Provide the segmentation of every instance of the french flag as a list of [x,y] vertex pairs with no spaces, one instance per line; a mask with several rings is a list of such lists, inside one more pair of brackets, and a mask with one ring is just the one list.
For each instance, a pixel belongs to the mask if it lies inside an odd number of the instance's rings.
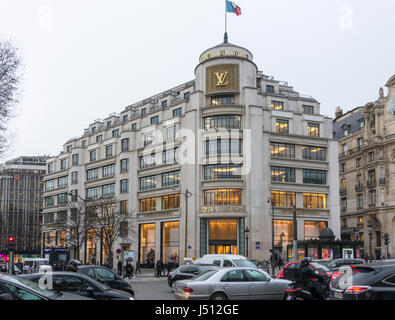
[[225,11],[234,13],[238,16],[241,15],[241,9],[238,5],[231,1],[226,0],[226,6],[227,10]]

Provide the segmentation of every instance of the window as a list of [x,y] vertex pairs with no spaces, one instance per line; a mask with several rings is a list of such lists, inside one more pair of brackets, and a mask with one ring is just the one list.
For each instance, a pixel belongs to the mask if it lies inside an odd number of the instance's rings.
[[362,167],[361,166],[361,158],[357,158],[356,161],[356,168]]
[[230,179],[240,179],[241,177],[241,166],[239,165],[227,164],[218,164],[214,165],[208,165],[204,166],[204,180]]
[[151,117],[151,125],[156,124],[160,123],[159,122],[159,116],[153,116],[155,117]]
[[153,143],[153,136],[151,133],[149,134],[144,135],[144,146],[147,146]]
[[276,121],[276,131],[277,133],[288,134],[289,132],[289,122],[288,120],[278,119]]
[[45,189],[46,191],[55,189],[55,180],[47,180],[49,181],[45,181]]
[[310,184],[326,184],[326,171],[322,170],[303,169],[303,183]]
[[93,187],[95,188],[88,188],[87,191],[87,199],[94,199],[98,198],[98,187]]
[[342,198],[341,201],[341,208],[342,212],[346,212],[347,210],[347,198]]
[[154,196],[153,198],[149,198],[141,199],[139,201],[140,210],[139,211],[141,212],[156,211],[156,199]]
[[363,196],[363,194],[357,194],[357,209],[362,209],[364,205]]
[[115,175],[115,164],[111,164],[113,165],[104,166],[103,169],[103,178],[107,177],[111,177]]
[[113,130],[112,133],[112,137],[119,137],[120,133],[119,135],[119,129],[115,129],[117,130]]
[[271,167],[271,181],[274,182],[295,182],[295,168],[275,167]]
[[364,129],[365,125],[365,120],[364,119],[360,119],[359,121],[358,119],[358,127],[360,130]]
[[171,172],[162,174],[162,184],[163,188],[165,186],[176,185],[180,183],[180,171],[175,171]]
[[152,154],[148,155],[140,156],[140,168],[142,169],[151,167],[155,166],[155,154]]
[[376,184],[376,180],[375,169],[371,170],[369,170],[368,173],[368,186],[374,186]]
[[96,142],[98,143],[102,142],[103,138],[102,135],[98,135],[97,137],[96,135]]
[[85,141],[84,139],[82,142],[82,147],[86,147],[87,143],[86,139]]
[[61,161],[60,159],[60,168],[61,170],[65,170],[66,168],[66,159],[62,159]]
[[349,128],[347,127],[346,126],[343,130],[343,136],[345,137],[349,135]]
[[174,194],[170,195],[162,196],[162,210],[173,209],[181,208],[180,207],[180,194]]
[[295,145],[272,142],[271,141],[270,148],[270,152],[272,157],[294,158],[295,158]]
[[241,129],[241,116],[235,115],[221,115],[219,116],[213,116],[204,118],[204,129],[208,130],[212,129],[216,130],[231,129]]
[[309,114],[313,114],[314,112],[314,107],[309,105],[302,105],[302,113]]
[[162,108],[166,108],[168,104],[167,105],[167,100],[164,100],[164,102],[163,100],[161,104]]
[[96,161],[97,159],[96,154],[97,156],[97,151],[95,150],[91,151],[90,152],[90,162]]
[[124,173],[129,171],[129,159],[125,158],[127,159],[121,159],[120,161],[121,173]]
[[71,184],[78,184],[78,172],[72,172],[71,175]]
[[98,173],[99,170],[96,168],[97,169],[88,170],[87,173],[87,181],[91,181],[96,180],[99,178]]
[[49,165],[48,163],[47,169],[48,167],[47,173],[53,173],[54,171],[54,165],[55,164],[51,163]]
[[123,214],[127,214],[128,212],[128,200],[123,200],[121,201],[120,202],[120,213]]
[[107,146],[106,147],[106,157],[111,157],[113,154],[113,146],[111,145]]
[[248,270],[245,270],[247,277],[250,282],[266,282],[267,280],[266,276],[262,273],[258,271],[254,270],[246,269]]
[[68,176],[66,176],[58,178],[58,188],[62,188],[67,187],[68,183]]
[[302,153],[303,159],[309,160],[326,161],[326,148],[317,147],[311,146],[302,146]]
[[146,108],[143,108],[141,111],[141,116],[145,116],[146,114]]
[[175,139],[176,135],[176,127],[175,125],[170,127],[169,126],[166,130],[167,132],[167,140],[169,141],[173,141]]
[[272,101],[271,104],[271,109],[276,110],[283,110],[284,108],[284,103],[279,101]]
[[107,128],[110,128],[112,124],[111,120],[110,122],[109,120],[107,123]]
[[57,204],[59,205],[66,204],[67,202],[67,193],[63,194],[59,194],[57,197]]
[[242,270],[232,270],[227,273],[222,277],[221,282],[247,282],[248,280],[248,279],[244,277],[243,272]]
[[235,103],[235,97],[233,96],[217,96],[215,97],[211,97],[211,104],[212,106],[225,105],[234,105]]
[[172,112],[173,114],[173,118],[178,117],[180,117],[182,114],[182,108],[176,108],[178,109],[174,109]]
[[340,166],[340,172],[343,173],[346,171],[346,163],[341,163]]
[[320,135],[320,128],[319,124],[313,123],[308,123],[307,127],[308,135],[308,136],[315,137],[319,137]]
[[67,152],[70,153],[72,152],[72,146],[70,145],[68,146],[67,147]]
[[162,163],[165,164],[173,164],[178,163],[179,149],[177,148],[173,149],[163,151],[162,156]]
[[326,209],[327,209],[327,195],[325,194],[317,194],[307,193],[303,193],[303,207],[306,208]]
[[133,123],[131,127],[131,130],[134,132],[138,131],[137,130],[137,123]]
[[78,200],[78,190],[74,190],[76,189],[72,190],[71,191],[71,201],[73,202],[77,202]]
[[204,190],[204,205],[210,206],[211,205],[241,205],[242,202],[241,197],[241,189],[214,189],[212,190]]
[[115,192],[115,184],[110,184],[108,185],[104,185],[102,188],[103,194],[102,192],[103,196],[104,197],[109,197],[114,196]]
[[124,115],[123,117],[123,121],[124,123],[128,121],[128,115]]
[[79,156],[78,154],[74,154],[73,156],[72,154],[72,164],[74,165],[78,165],[79,161]]
[[266,93],[274,93],[275,91],[275,89],[273,85],[266,85]]
[[360,149],[363,147],[363,138],[358,138],[357,141],[357,148]]
[[277,191],[271,191],[271,201],[275,208],[276,207],[293,207],[295,204],[295,196],[296,198],[295,192]]
[[376,233],[376,245],[377,247],[381,247],[381,232],[379,231],[374,232]]
[[215,155],[228,154],[241,154],[241,139],[218,139],[216,140],[206,140],[206,149],[205,151],[207,156]]
[[45,196],[44,201],[46,207],[53,206],[54,206],[54,196],[48,196],[50,197],[46,197]]
[[369,161],[371,162],[374,161],[375,157],[374,154],[374,150],[373,152],[369,152],[368,157],[369,157]]
[[128,193],[128,179],[124,179],[120,181],[120,193]]
[[185,100],[189,100],[190,98],[190,92],[185,92],[184,94],[184,98]]
[[376,203],[376,191],[374,190],[373,190],[369,191],[369,193],[370,205],[374,206]]
[[128,151],[129,149],[129,143],[130,139],[128,138],[124,138],[126,139],[122,139],[121,144],[121,150],[124,151]]
[[91,132],[94,133],[96,132],[96,127],[92,127]]
[[140,190],[147,190],[151,189],[156,188],[157,184],[157,177],[155,176],[147,176],[149,177],[140,178]]

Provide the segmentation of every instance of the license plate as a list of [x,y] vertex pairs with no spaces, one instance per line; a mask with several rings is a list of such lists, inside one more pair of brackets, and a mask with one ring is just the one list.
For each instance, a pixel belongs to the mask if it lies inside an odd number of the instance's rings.
[[343,299],[343,293],[339,292],[335,292],[334,291],[333,296],[338,299]]

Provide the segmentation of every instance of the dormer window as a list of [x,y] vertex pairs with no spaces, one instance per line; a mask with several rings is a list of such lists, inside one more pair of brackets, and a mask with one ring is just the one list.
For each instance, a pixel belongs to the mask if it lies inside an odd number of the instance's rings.
[[162,104],[162,108],[166,108],[167,106],[167,100],[163,100],[165,101],[162,101],[161,106]]
[[360,130],[364,129],[365,125],[365,120],[364,119],[360,119],[359,121],[358,119],[358,127]]
[[112,121],[108,121],[107,124],[107,128],[110,128],[112,123],[110,122]]
[[348,127],[347,127],[343,129],[343,136],[348,136],[349,135],[349,131]]

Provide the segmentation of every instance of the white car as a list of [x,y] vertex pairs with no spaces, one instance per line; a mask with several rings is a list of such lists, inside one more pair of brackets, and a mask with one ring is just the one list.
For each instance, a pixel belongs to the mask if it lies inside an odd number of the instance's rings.
[[200,259],[199,263],[204,264],[212,264],[221,267],[247,267],[256,268],[256,265],[250,261],[245,257],[240,255],[230,254],[208,254],[204,256]]

